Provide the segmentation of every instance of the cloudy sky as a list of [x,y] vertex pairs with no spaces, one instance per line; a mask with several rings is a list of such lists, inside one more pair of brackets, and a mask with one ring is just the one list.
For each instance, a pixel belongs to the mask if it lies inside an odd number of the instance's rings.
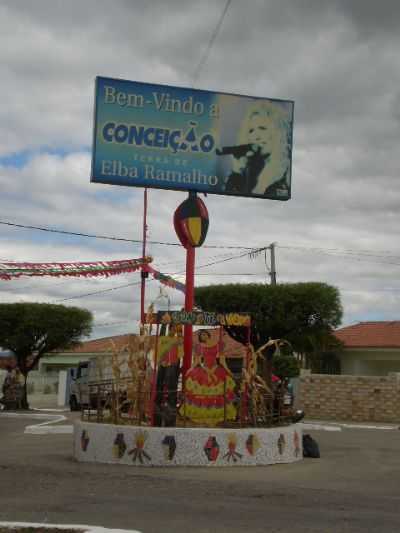
[[[400,104],[400,3],[396,0],[259,0],[245,1],[208,0],[95,0],[0,0],[0,55],[1,59],[0,112],[1,261],[87,261],[132,258],[141,256],[141,242],[136,243],[53,233],[7,225],[13,224],[141,241],[143,189],[90,183],[95,76],[101,76],[284,99],[295,100],[292,193],[290,202],[210,196],[205,199],[211,219],[206,246],[197,251],[196,284],[268,281],[268,268],[262,256],[255,260],[243,256],[243,246],[262,247],[276,241],[277,282],[322,281],[339,287],[344,309],[343,325],[363,320],[400,319],[400,245],[398,237],[400,193],[399,172]],[[41,301],[86,307],[94,313],[93,338],[136,331],[139,309],[138,273],[105,279],[78,279],[24,278],[14,281],[1,281],[0,302]],[[173,211],[187,195],[183,193],[149,190],[149,241],[177,244],[172,222]],[[149,244],[155,267],[166,273],[180,273],[186,268],[183,248],[164,244]],[[160,289],[154,280],[148,284],[148,302],[156,297]],[[179,292],[167,290],[172,305],[181,305],[184,299]],[[222,13],[228,5],[221,27],[215,32]]]

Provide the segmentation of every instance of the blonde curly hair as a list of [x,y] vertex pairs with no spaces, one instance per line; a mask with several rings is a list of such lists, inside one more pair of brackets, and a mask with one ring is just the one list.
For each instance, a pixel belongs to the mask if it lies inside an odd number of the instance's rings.
[[287,111],[277,102],[259,100],[249,107],[240,127],[238,137],[238,144],[242,145],[247,144],[253,144],[250,139],[255,120],[260,120],[270,126],[269,131],[270,139],[269,143],[270,153],[268,162],[258,177],[257,183],[252,192],[256,194],[264,194],[265,190],[271,185],[282,178],[289,166],[290,162],[290,138],[289,136],[291,119]]

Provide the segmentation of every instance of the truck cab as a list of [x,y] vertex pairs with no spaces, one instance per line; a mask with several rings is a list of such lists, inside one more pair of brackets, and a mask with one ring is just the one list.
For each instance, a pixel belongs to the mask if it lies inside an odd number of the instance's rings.
[[69,397],[69,403],[71,411],[78,411],[89,405],[89,369],[90,361],[86,361],[79,363],[78,367],[70,370],[71,383]]

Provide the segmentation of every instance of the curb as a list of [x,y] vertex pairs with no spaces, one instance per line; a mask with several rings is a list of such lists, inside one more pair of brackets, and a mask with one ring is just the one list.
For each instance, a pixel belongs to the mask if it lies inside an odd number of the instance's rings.
[[78,531],[83,531],[86,533],[142,533],[138,530],[116,529],[112,529],[104,528],[100,526],[80,525],[75,524],[71,525],[61,524],[37,523],[18,522],[0,522],[0,527],[7,527],[12,529],[21,528],[40,528],[40,530],[47,529],[74,529]]

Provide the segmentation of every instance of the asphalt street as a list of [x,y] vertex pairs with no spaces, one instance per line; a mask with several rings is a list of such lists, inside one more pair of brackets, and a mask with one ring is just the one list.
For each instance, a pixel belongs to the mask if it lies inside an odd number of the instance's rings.
[[36,422],[28,418],[8,418],[0,415],[0,521],[44,522],[66,524],[89,524],[115,528],[138,529],[144,533],[279,532],[316,532],[321,533],[400,532],[400,430],[344,429],[340,432],[309,431],[320,445],[321,459],[307,459],[295,464],[263,467],[219,468],[143,468],[132,466],[77,463],[72,457],[72,435],[38,435],[24,434],[25,426]]

